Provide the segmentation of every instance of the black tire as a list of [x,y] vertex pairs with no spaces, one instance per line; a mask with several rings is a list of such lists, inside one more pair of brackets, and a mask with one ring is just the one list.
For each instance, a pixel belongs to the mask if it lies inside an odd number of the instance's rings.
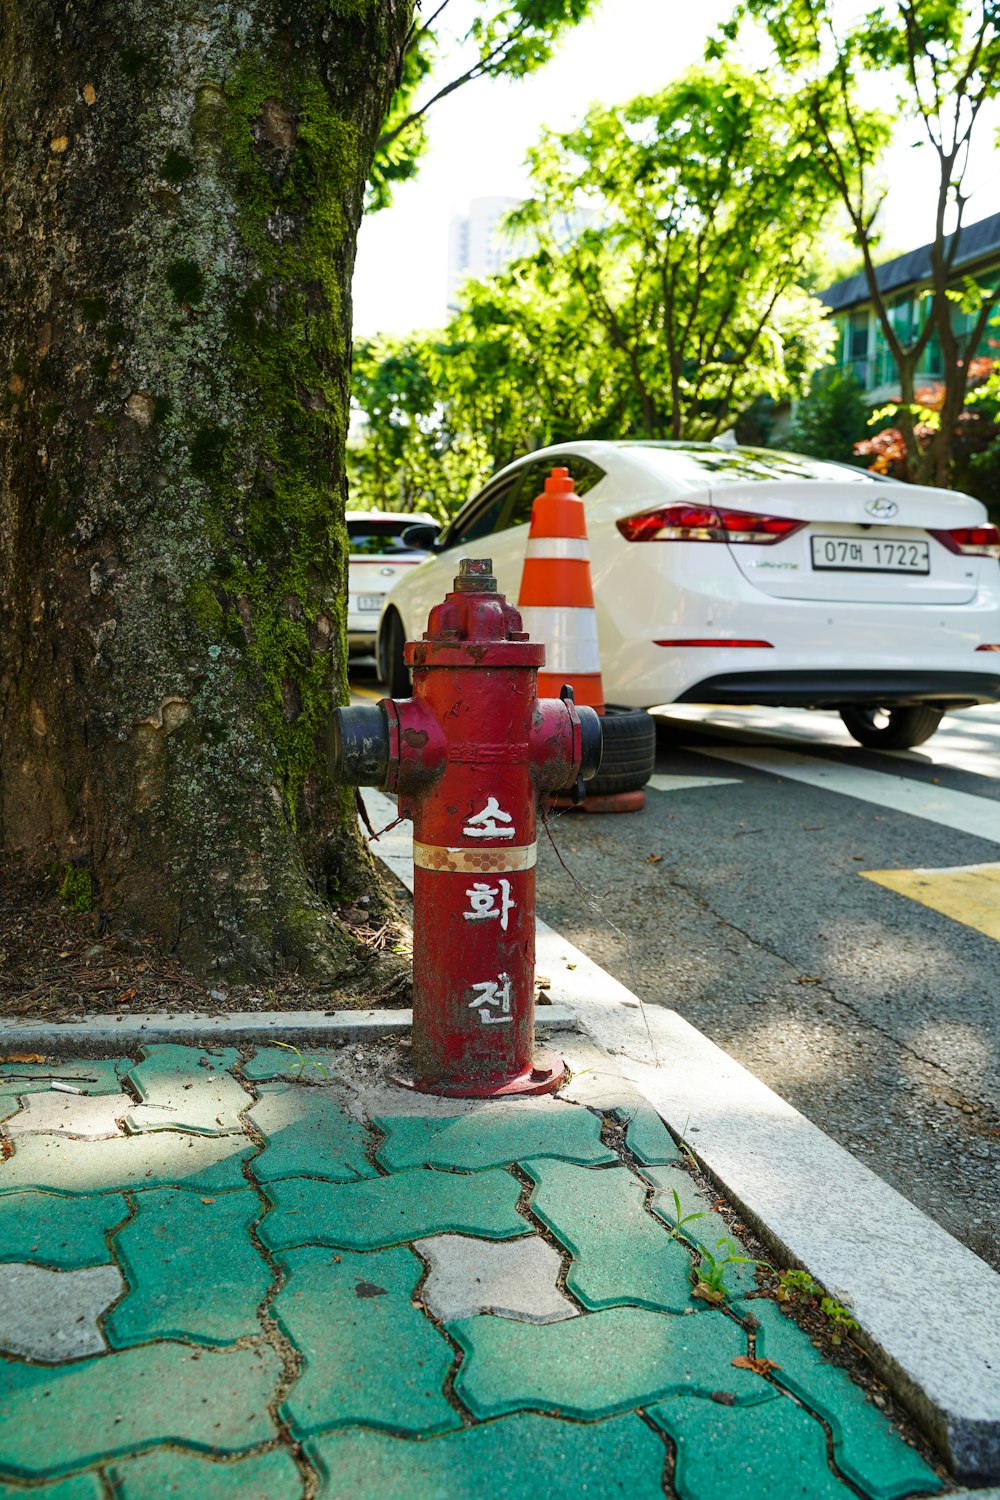
[[409,698],[412,693],[411,675],[403,660],[403,649],[405,642],[405,634],[399,614],[392,610],[387,613],[379,639],[379,675],[389,697],[397,699]]
[[656,750],[655,720],[644,710],[623,708],[609,705],[601,719],[603,738],[603,754],[596,777],[585,783],[587,796],[603,796],[639,790],[646,784],[654,769]]
[[943,710],[925,705],[902,707],[884,707],[874,706],[845,706],[839,711],[843,722],[849,733],[863,746],[879,749],[907,749],[925,742],[937,729],[943,716]]

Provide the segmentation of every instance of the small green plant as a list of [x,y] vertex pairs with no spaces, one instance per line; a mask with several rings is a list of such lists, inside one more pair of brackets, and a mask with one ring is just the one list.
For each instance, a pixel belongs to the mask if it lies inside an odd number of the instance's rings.
[[59,896],[64,905],[70,910],[78,912],[87,912],[93,910],[93,892],[90,874],[86,869],[76,867],[71,863],[67,863],[59,891]]
[[843,1336],[857,1329],[858,1323],[838,1300],[828,1295],[807,1271],[799,1269],[789,1269],[779,1273],[777,1300],[784,1303],[792,1302],[800,1298],[812,1302],[827,1319],[830,1325],[829,1334],[832,1343],[839,1344]]
[[715,1252],[725,1249],[725,1255],[715,1253],[706,1246],[699,1243],[697,1247],[700,1254],[700,1262],[693,1272],[694,1284],[692,1295],[715,1305],[721,1304],[729,1294],[729,1290],[725,1285],[725,1271],[731,1265],[748,1264],[768,1267],[767,1262],[737,1253],[738,1248],[734,1240],[724,1236],[716,1241]]
[[328,1080],[329,1074],[327,1067],[320,1060],[305,1056],[300,1049],[292,1044],[276,1041],[274,1045],[278,1047],[291,1052],[295,1055],[296,1063],[292,1065],[294,1076],[301,1079],[307,1068],[314,1068],[320,1073],[324,1081]]
[[685,1224],[706,1216],[704,1211],[697,1211],[684,1215],[677,1189],[671,1189],[675,1212],[674,1222],[670,1229],[670,1234],[676,1239],[682,1238],[680,1232]]

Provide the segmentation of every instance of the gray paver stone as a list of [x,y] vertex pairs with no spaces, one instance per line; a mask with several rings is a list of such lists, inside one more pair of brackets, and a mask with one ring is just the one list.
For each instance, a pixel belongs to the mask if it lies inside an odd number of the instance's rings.
[[523,1163],[536,1185],[532,1194],[532,1209],[574,1255],[566,1279],[567,1286],[588,1308],[597,1309],[628,1303],[650,1308],[687,1313],[705,1306],[691,1299],[692,1254],[645,1211],[646,1186],[626,1166],[595,1170],[564,1161],[539,1160]]
[[28,1136],[17,1138],[13,1155],[6,1162],[0,1161],[0,1193],[28,1188],[47,1189],[73,1194],[174,1185],[207,1192],[246,1186],[241,1164],[257,1150],[244,1136],[206,1137],[170,1130],[108,1140],[97,1143],[55,1136]]
[[697,1397],[677,1396],[648,1407],[647,1416],[677,1444],[675,1490],[687,1500],[807,1500],[847,1500],[853,1492],[829,1471],[824,1434],[820,1424],[785,1396],[752,1407],[728,1406]]
[[601,1119],[582,1107],[551,1100],[546,1108],[524,1110],[520,1104],[497,1103],[457,1117],[379,1115],[373,1122],[388,1135],[378,1152],[378,1161],[390,1171],[425,1165],[472,1171],[511,1163],[530,1157],[559,1157],[582,1163],[594,1164],[615,1161],[614,1155],[600,1140]]
[[27,1261],[57,1270],[72,1270],[109,1263],[112,1259],[106,1238],[110,1231],[123,1222],[129,1211],[124,1197],[113,1193],[97,1194],[80,1197],[36,1191],[0,1193],[0,1261]]
[[731,1365],[734,1357],[746,1353],[746,1336],[741,1327],[718,1312],[695,1316],[680,1316],[633,1307],[617,1307],[558,1323],[540,1326],[487,1316],[450,1324],[449,1331],[467,1353],[455,1378],[454,1391],[477,1417],[486,1418],[529,1407],[587,1420],[644,1405],[670,1393],[688,1389],[705,1395],[724,1390],[741,1404],[776,1399],[776,1392],[760,1377]]
[[106,1342],[96,1320],[121,1293],[124,1285],[119,1269],[111,1264],[73,1271],[56,1271],[28,1264],[11,1263],[3,1267],[3,1296],[0,1300],[0,1351],[45,1362],[59,1362],[105,1351]]
[[826,1362],[805,1333],[773,1303],[759,1298],[751,1305],[758,1322],[757,1351],[781,1366],[773,1376],[830,1424],[835,1460],[842,1472],[876,1500],[895,1500],[914,1491],[933,1492],[942,1488],[935,1474],[903,1439],[884,1414],[869,1402],[845,1371]]
[[317,1089],[295,1084],[262,1085],[259,1098],[246,1116],[265,1139],[265,1147],[254,1163],[254,1175],[260,1182],[295,1176],[317,1177],[336,1182],[348,1182],[377,1176],[376,1170],[367,1160],[365,1154],[369,1141],[365,1127],[347,1112],[338,1093],[330,1089]]
[[[642,1175],[656,1190],[652,1199],[651,1212],[671,1229],[677,1228],[677,1204],[674,1199],[675,1192],[680,1205],[682,1223],[678,1231],[691,1245],[708,1252],[717,1259],[725,1259],[726,1255],[745,1256],[749,1253],[736,1236],[732,1234],[726,1222],[697,1187],[688,1173],[679,1167],[663,1166],[648,1166],[643,1168]],[[724,1269],[723,1284],[728,1293],[735,1298],[757,1290],[754,1264],[735,1261]],[[726,1242],[720,1247],[719,1240]]]
[[263,1191],[275,1207],[264,1217],[259,1230],[261,1240],[269,1249],[284,1249],[303,1244],[319,1244],[359,1250],[372,1250],[438,1233],[467,1233],[493,1239],[508,1238],[529,1232],[529,1224],[516,1211],[521,1185],[507,1171],[493,1170],[467,1175],[419,1169],[343,1185],[300,1179],[286,1179],[266,1184]]
[[21,1111],[5,1122],[4,1133],[11,1138],[28,1134],[62,1134],[84,1139],[114,1138],[123,1134],[122,1122],[133,1104],[131,1097],[122,1093],[87,1096],[75,1096],[56,1091],[47,1093],[37,1093],[26,1096]]
[[289,1452],[281,1449],[224,1463],[215,1462],[205,1457],[170,1449],[161,1449],[114,1465],[112,1471],[117,1500],[161,1500],[174,1495],[185,1500],[300,1500],[304,1492],[303,1480]]
[[106,1331],[111,1345],[121,1347],[160,1338],[187,1338],[204,1344],[224,1344],[261,1332],[256,1312],[272,1281],[272,1273],[248,1235],[261,1210],[259,1195],[247,1188],[209,1198],[180,1189],[158,1189],[139,1194],[136,1216],[116,1235],[115,1250],[132,1289],[107,1318]]
[[182,1130],[213,1136],[243,1132],[241,1114],[253,1100],[227,1069],[239,1062],[239,1054],[234,1048],[220,1048],[207,1052],[197,1048],[168,1043],[142,1047],[143,1060],[128,1071],[128,1080],[138,1092],[143,1103],[133,1107],[126,1120],[127,1127],[131,1132]]
[[501,1316],[537,1323],[560,1321],[578,1315],[578,1309],[556,1285],[561,1266],[561,1256],[538,1235],[505,1242],[489,1242],[465,1235],[445,1235],[414,1242],[414,1249],[429,1262],[430,1270],[422,1289],[422,1299],[432,1314],[444,1322],[472,1317],[479,1313],[491,1311]]
[[29,1064],[0,1064],[0,1096],[23,1095],[51,1091],[51,1079],[57,1078],[82,1089],[89,1095],[116,1093],[121,1091],[120,1080],[132,1065],[132,1060],[127,1058],[81,1059],[55,1063]]
[[282,1373],[278,1355],[267,1346],[219,1351],[193,1349],[166,1341],[53,1368],[0,1361],[0,1405],[7,1419],[0,1426],[0,1470],[28,1478],[49,1478],[140,1450],[156,1443],[176,1443],[222,1453],[239,1453],[277,1436],[267,1409]]
[[455,1356],[448,1343],[410,1299],[423,1268],[411,1250],[400,1248],[371,1253],[331,1255],[327,1249],[311,1247],[290,1252],[281,1259],[289,1278],[271,1304],[275,1318],[304,1357],[304,1366],[281,1406],[295,1436],[301,1438],[332,1427],[360,1424],[416,1434],[431,1434],[459,1426],[460,1419],[443,1394],[443,1384]]
[[637,1415],[629,1414],[582,1426],[551,1417],[523,1414],[418,1443],[380,1433],[351,1430],[332,1433],[310,1440],[305,1447],[323,1476],[318,1500],[387,1500],[392,1497],[421,1500],[522,1500],[534,1494],[549,1500],[618,1497],[622,1500],[663,1500],[662,1477],[665,1447]]

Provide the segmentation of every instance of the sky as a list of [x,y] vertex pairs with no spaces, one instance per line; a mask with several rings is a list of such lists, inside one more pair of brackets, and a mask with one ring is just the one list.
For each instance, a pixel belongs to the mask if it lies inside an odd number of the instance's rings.
[[[366,218],[361,227],[354,285],[354,328],[359,335],[438,327],[445,321],[448,233],[451,217],[467,212],[470,199],[497,194],[523,198],[530,190],[523,159],[544,128],[569,129],[592,102],[612,103],[662,87],[686,67],[701,60],[706,36],[733,10],[732,0],[703,0],[687,4],[672,0],[602,0],[594,15],[569,32],[551,63],[521,82],[479,80],[461,88],[428,112],[430,147],[416,179],[396,189],[392,208]],[[890,190],[884,211],[885,241],[902,251],[927,242],[933,234],[933,199],[928,190],[928,171],[936,163],[928,147],[914,150],[915,126],[901,133],[888,161]],[[1000,109],[981,123],[980,147],[966,181],[977,188],[966,210],[966,224],[1000,211],[1000,173],[997,169],[995,135]],[[469,10],[468,0],[452,0],[461,15]],[[452,76],[446,68],[438,82]]]

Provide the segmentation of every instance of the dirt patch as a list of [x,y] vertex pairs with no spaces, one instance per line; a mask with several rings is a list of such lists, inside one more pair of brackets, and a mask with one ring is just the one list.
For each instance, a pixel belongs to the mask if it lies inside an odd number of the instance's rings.
[[245,985],[201,978],[146,938],[106,930],[94,913],[73,911],[45,881],[30,873],[6,855],[0,854],[0,1016],[13,1020],[62,1021],[104,1014],[126,1015],[156,1011],[187,1012],[231,1012],[400,1008],[411,1004],[411,932],[402,918],[375,924],[362,904],[337,912],[359,942],[356,963],[334,988],[317,986],[293,974]]

